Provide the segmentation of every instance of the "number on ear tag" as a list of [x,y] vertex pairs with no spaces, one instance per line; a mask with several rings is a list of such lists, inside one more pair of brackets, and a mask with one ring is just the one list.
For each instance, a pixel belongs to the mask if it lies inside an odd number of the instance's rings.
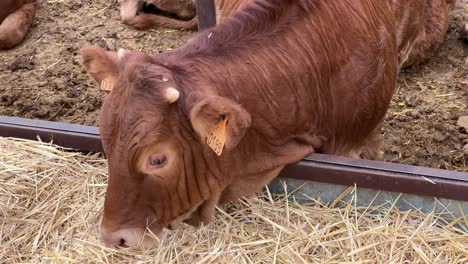
[[211,129],[208,136],[207,141],[208,146],[219,156],[221,155],[225,144],[226,138],[226,130],[227,118],[225,118],[222,120]]
[[113,89],[113,82],[109,79],[105,79],[101,81],[101,87],[100,85],[101,90],[107,92],[111,92]]

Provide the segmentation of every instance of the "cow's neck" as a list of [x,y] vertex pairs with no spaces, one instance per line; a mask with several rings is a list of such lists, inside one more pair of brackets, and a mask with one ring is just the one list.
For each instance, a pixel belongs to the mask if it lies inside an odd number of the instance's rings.
[[[297,120],[289,113],[285,114],[275,109],[290,109],[291,107],[286,101],[278,100],[269,105],[268,100],[262,91],[254,91],[259,87],[242,78],[237,77],[231,78],[222,77],[228,74],[216,73],[203,75],[201,69],[199,74],[190,75],[197,77],[184,79],[183,94],[189,96],[194,93],[199,94],[215,94],[232,100],[240,104],[251,114],[252,120],[251,126],[238,146],[232,150],[224,152],[220,157],[215,156],[212,150],[207,146],[202,147],[205,160],[210,172],[222,173],[223,175],[230,174],[229,178],[250,177],[255,177],[259,175],[271,175],[275,174],[286,165],[297,161],[319,148],[322,143],[323,138],[309,133],[306,127],[291,126],[292,123],[307,124]],[[189,121],[190,111],[196,101],[189,101],[181,111]],[[187,129],[191,125],[187,121]]]
[[[263,21],[255,21],[254,16],[240,16],[231,20],[227,20],[214,29],[200,34],[194,41],[164,57],[165,64],[174,70],[180,79],[182,92],[186,95],[197,93],[216,94],[240,103],[251,115],[252,121],[251,127],[239,145],[233,150],[220,158],[220,163],[233,164],[236,168],[233,173],[248,175],[267,173],[277,170],[288,164],[295,162],[320,147],[324,138],[311,126],[314,122],[317,106],[322,104],[309,86],[317,82],[315,75],[305,76],[301,71],[314,72],[313,65],[297,65],[292,61],[304,61],[304,54],[287,53],[292,57],[285,57],[276,50],[295,48],[280,39],[291,38],[291,28],[296,25],[287,17],[294,17],[297,24],[302,22],[297,15],[290,15],[296,11],[297,5],[291,5],[289,1],[275,1],[272,5],[258,12]],[[247,30],[235,20],[249,19]],[[309,90],[307,92],[301,91],[296,87]],[[253,6],[248,6],[253,13]],[[316,102],[316,105],[306,102]],[[300,95],[305,98],[296,98]]]

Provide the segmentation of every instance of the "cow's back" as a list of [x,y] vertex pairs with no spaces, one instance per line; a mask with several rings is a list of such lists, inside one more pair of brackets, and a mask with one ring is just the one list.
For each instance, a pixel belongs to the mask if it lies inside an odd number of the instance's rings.
[[[416,0],[412,1],[402,0],[388,0],[392,7],[395,18],[397,44],[398,48],[400,65],[404,67],[416,64],[423,61],[431,56],[434,51],[442,44],[450,22],[451,14],[457,0]],[[246,4],[253,0],[216,0],[218,21],[220,21],[234,12],[242,9]]]

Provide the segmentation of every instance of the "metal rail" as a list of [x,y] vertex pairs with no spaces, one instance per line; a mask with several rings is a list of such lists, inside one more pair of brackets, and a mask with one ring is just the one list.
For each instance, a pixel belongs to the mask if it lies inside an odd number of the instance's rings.
[[102,152],[103,150],[99,133],[98,128],[94,127],[57,122],[27,119],[15,117],[0,116],[0,136],[7,137],[13,137],[33,140],[37,140],[38,136],[43,142],[52,142],[62,147],[75,149],[86,152]]
[[[422,167],[375,161],[365,160],[319,154],[312,154],[296,164],[287,167],[281,172],[280,177],[353,186],[381,190],[390,191],[457,200],[468,201],[468,173]],[[102,152],[102,145],[97,127],[86,126],[55,122],[0,116],[0,136],[21,138],[35,140],[39,137],[42,141],[51,142],[66,148],[70,148],[85,152]]]
[[350,158],[319,154],[312,154],[296,164],[289,166],[282,171],[281,177],[343,185],[354,186],[365,188],[404,193],[457,200],[468,201],[468,173],[437,169],[376,161],[354,159]]

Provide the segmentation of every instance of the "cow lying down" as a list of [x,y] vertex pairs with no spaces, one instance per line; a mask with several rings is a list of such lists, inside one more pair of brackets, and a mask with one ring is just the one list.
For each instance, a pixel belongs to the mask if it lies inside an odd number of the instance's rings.
[[36,0],[0,0],[0,50],[4,50],[13,48],[21,43],[32,24],[35,16],[36,8]]
[[175,228],[183,222],[193,225],[206,224],[211,221],[215,206],[258,192],[287,165],[298,162],[307,155],[315,152],[356,157],[376,158],[379,153],[381,125],[393,94],[399,69],[395,17],[389,2],[370,0],[254,0],[242,10],[225,19],[213,29],[201,33],[184,46],[165,54],[149,55],[135,51],[110,52],[94,46],[82,48],[82,61],[87,70],[107,93],[101,110],[99,127],[109,164],[109,178],[101,226],[102,238],[109,246],[132,246],[141,242],[143,246],[150,246],[154,240],[144,234],[148,229],[158,236],[164,228]]

